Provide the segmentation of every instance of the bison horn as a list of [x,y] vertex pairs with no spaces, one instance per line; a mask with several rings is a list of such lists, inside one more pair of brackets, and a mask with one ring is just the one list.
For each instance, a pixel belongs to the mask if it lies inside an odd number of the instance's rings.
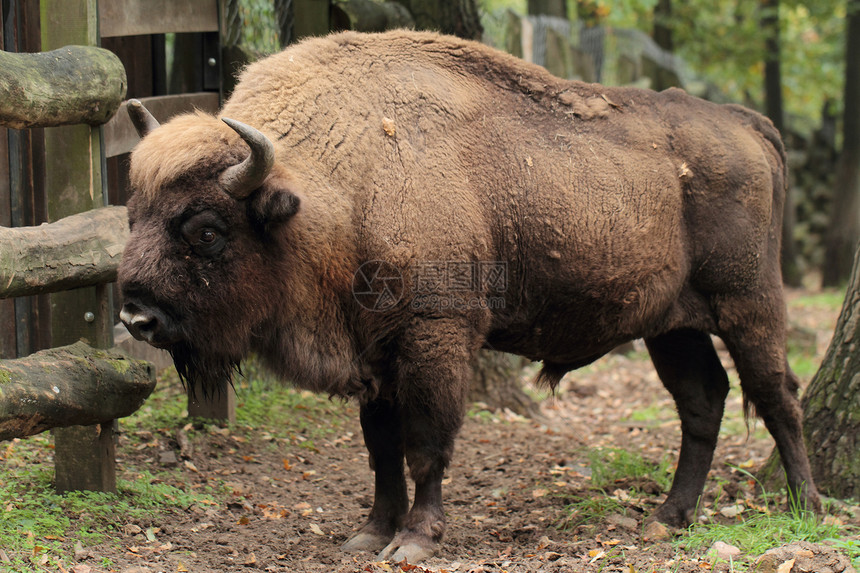
[[136,99],[130,99],[127,103],[126,108],[131,120],[137,131],[138,135],[142,138],[155,129],[159,127],[159,123],[149,111],[145,107],[142,102]]
[[246,197],[261,185],[268,175],[274,165],[274,147],[271,141],[262,133],[258,130],[241,122],[227,118],[221,118],[225,123],[238,133],[251,149],[251,154],[242,162],[226,169],[220,177],[220,181],[226,192],[236,198],[241,199]]

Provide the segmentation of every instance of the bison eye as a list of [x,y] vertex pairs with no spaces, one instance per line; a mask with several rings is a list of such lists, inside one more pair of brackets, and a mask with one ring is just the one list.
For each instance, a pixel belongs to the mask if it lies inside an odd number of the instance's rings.
[[200,231],[199,237],[197,241],[202,244],[210,244],[216,241],[218,237],[217,232],[211,229],[205,228]]
[[206,211],[192,215],[181,224],[181,232],[184,239],[198,255],[209,257],[219,254],[226,244],[226,226],[220,216],[211,211]]

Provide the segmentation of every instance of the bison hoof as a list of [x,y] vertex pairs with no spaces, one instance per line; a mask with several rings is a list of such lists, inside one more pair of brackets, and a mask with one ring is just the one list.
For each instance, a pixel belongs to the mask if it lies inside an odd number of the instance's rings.
[[380,552],[377,558],[381,561],[388,561],[394,563],[400,563],[405,559],[407,563],[414,564],[419,563],[433,556],[437,547],[437,543],[429,539],[424,540],[412,538],[411,540],[401,539],[399,535]]
[[696,516],[695,509],[687,509],[664,502],[646,521],[649,522],[656,521],[676,529],[684,529],[696,521]]
[[363,532],[359,532],[341,546],[342,550],[351,553],[361,551],[377,552],[384,548],[391,540],[392,536],[387,536],[380,534]]

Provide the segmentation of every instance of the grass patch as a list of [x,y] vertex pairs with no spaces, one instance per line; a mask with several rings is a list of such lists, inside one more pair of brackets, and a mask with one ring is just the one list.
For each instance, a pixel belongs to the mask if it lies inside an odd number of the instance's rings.
[[790,301],[787,305],[789,309],[798,309],[817,308],[826,310],[837,311],[841,309],[846,293],[845,287],[839,289],[827,290],[802,295]]
[[49,438],[44,434],[25,440],[11,442],[0,457],[0,506],[4,512],[0,523],[0,545],[11,562],[4,564],[14,571],[28,570],[36,566],[49,567],[69,566],[73,561],[75,542],[88,547],[113,539],[123,525],[130,522],[153,522],[160,513],[213,503],[214,493],[171,485],[147,472],[135,473],[117,481],[118,494],[95,492],[71,492],[60,496],[52,489],[53,468]]
[[618,448],[599,448],[588,450],[587,455],[591,472],[591,481],[593,487],[604,489],[611,487],[618,481],[634,482],[644,480],[650,480],[656,482],[658,486],[666,492],[671,486],[673,475],[671,470],[673,461],[671,457],[667,455],[658,463],[646,460],[641,454]]
[[608,497],[606,494],[576,501],[565,507],[565,517],[555,525],[558,529],[567,531],[575,529],[581,525],[590,524],[597,528],[607,516],[614,514],[626,514],[626,507],[614,498]]

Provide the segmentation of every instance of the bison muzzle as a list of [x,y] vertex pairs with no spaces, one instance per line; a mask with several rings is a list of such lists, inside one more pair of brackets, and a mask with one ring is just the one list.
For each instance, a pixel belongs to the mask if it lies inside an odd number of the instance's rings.
[[[566,372],[591,362],[625,341],[643,337],[662,382],[675,399],[682,426],[680,459],[671,492],[652,517],[679,527],[692,519],[713,457],[729,382],[710,337],[720,336],[735,362],[745,399],[775,438],[794,498],[812,510],[820,507],[802,439],[797,380],[785,361],[785,311],[779,266],[781,217],[786,186],[785,155],[778,133],[766,118],[739,106],[707,103],[674,88],[660,93],[559,80],[544,70],[479,44],[433,34],[400,31],[376,35],[345,33],[308,41],[247,67],[222,111],[223,121],[202,112],[179,116],[160,126],[138,102],[128,106],[143,138],[131,158],[130,238],[118,276],[125,301],[121,317],[133,334],[172,353],[181,377],[195,384],[221,383],[247,354],[255,353],[274,373],[300,387],[356,399],[377,488],[368,520],[344,546],[346,550],[381,550],[380,559],[418,561],[434,553],[445,529],[441,484],[463,416],[472,358],[481,347],[519,354],[544,363],[539,379],[553,387]],[[416,484],[410,508],[405,466]]]

